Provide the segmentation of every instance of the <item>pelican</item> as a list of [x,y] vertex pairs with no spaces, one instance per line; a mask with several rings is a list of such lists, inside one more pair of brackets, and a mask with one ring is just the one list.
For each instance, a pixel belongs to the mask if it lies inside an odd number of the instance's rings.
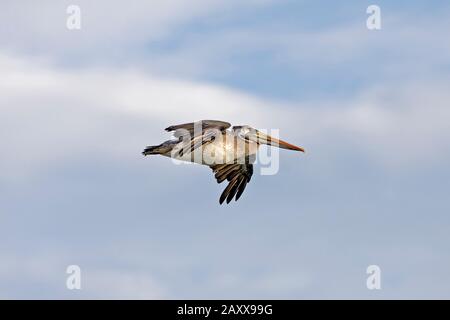
[[256,155],[261,144],[273,146],[280,148],[304,152],[304,149],[268,135],[247,125],[233,126],[230,130],[231,124],[227,122],[215,120],[203,120],[201,121],[170,126],[164,130],[173,133],[174,139],[166,141],[159,145],[146,147],[142,153],[144,156],[151,155],[160,155],[183,161],[191,162],[209,166],[212,170],[218,183],[227,180],[229,183],[220,196],[219,203],[222,204],[226,199],[227,205],[234,197],[236,202],[241,196],[251,179]]

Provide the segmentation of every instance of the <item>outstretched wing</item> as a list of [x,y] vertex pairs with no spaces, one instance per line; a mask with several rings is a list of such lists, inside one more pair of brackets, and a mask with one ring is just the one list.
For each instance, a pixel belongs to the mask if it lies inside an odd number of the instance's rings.
[[250,182],[253,172],[253,164],[249,163],[244,164],[224,164],[214,165],[210,166],[214,173],[218,183],[222,183],[224,181],[228,179],[229,183],[221,195],[221,196],[219,201],[221,205],[225,200],[228,204],[235,196],[235,202],[240,198],[246,187],[248,182]]
[[192,138],[195,134],[194,130],[196,125],[198,125],[200,129],[200,123],[202,128],[201,132],[202,134],[209,129],[217,129],[223,131],[231,127],[231,123],[215,120],[201,120],[201,121],[182,124],[170,126],[164,130],[169,131],[167,132],[175,131],[174,134],[175,137],[181,137],[189,133]]
[[182,148],[180,148],[179,154],[181,157],[185,153],[193,152],[196,149],[214,140],[216,132],[214,130],[222,132],[231,127],[231,123],[215,120],[201,120],[201,121],[176,125],[172,125],[165,129],[166,131],[170,132],[174,131],[174,137],[179,138],[180,142],[183,140],[188,140],[189,142],[185,144]]

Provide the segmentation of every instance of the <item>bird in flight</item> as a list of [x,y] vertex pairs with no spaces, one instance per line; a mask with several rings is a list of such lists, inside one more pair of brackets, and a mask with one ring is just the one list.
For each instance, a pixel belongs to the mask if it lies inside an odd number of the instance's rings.
[[235,126],[231,127],[231,123],[215,120],[203,120],[201,121],[170,126],[164,130],[173,132],[174,138],[159,145],[146,147],[142,153],[144,156],[151,155],[161,155],[183,161],[187,161],[209,166],[212,170],[218,183],[228,180],[228,184],[221,195],[219,201],[221,205],[225,200],[228,204],[233,198],[237,201],[241,196],[251,179],[253,172],[253,167],[259,147],[263,144],[280,148],[304,152],[304,149],[270,136],[247,125]]

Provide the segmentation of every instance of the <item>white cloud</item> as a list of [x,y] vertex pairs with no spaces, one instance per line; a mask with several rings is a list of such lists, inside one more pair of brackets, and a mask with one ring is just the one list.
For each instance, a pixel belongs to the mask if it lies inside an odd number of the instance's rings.
[[258,57],[262,54],[270,57],[270,63],[282,69],[286,68],[301,75],[308,74],[312,81],[319,81],[328,77],[339,77],[348,81],[347,77],[357,76],[356,81],[363,82],[380,79],[397,83],[406,76],[419,79],[429,75],[445,74],[440,67],[447,64],[450,51],[450,46],[446,40],[446,31],[450,28],[446,14],[436,17],[422,16],[406,11],[401,14],[395,11],[383,18],[384,28],[380,31],[371,31],[367,29],[362,16],[352,15],[346,23],[333,24],[313,30],[307,30],[299,26],[293,26],[282,21],[267,22],[235,27],[231,25],[204,33],[188,33],[180,40],[175,50],[165,50],[161,53],[148,51],[152,58],[150,63],[142,62],[155,70],[176,75],[195,76],[211,75],[211,70],[217,75],[237,73],[242,66],[238,57]]
[[[448,158],[450,130],[446,123],[450,113],[447,103],[450,99],[445,80],[425,83],[406,82],[395,87],[378,87],[356,94],[353,98],[336,101],[320,101],[299,105],[290,105],[264,100],[238,91],[215,85],[155,77],[135,70],[118,68],[73,70],[59,69],[32,59],[21,59],[0,55],[0,63],[3,71],[0,83],[1,140],[3,176],[14,179],[87,154],[95,155],[108,154],[121,158],[129,156],[133,146],[137,151],[145,144],[155,143],[168,137],[161,131],[166,125],[201,119],[223,119],[236,124],[248,124],[261,128],[280,128],[282,134],[307,147],[312,155],[332,149],[334,144],[353,148],[354,152],[373,156],[371,161],[404,166],[442,160]],[[145,131],[138,132],[136,128],[122,127],[125,123],[146,123]]]
[[[109,59],[135,45],[143,46],[147,43],[161,39],[175,28],[185,23],[209,14],[232,10],[238,7],[254,6],[264,5],[268,0],[256,0],[244,2],[233,0],[190,0],[171,0],[133,1],[129,2],[102,0],[80,0],[75,3],[70,0],[51,0],[18,2],[13,0],[2,1],[2,9],[0,13],[1,28],[0,29],[0,47],[11,52],[25,53],[69,59],[84,59],[89,60],[95,57],[97,62]],[[69,31],[66,27],[67,14],[66,10],[68,6],[75,4],[81,8],[81,30]]]
[[[2,174],[12,177],[26,175],[36,169],[43,170],[47,167],[82,154],[110,154],[118,151],[124,154],[124,149],[118,150],[121,146],[127,148],[126,154],[128,154],[130,142],[137,143],[135,153],[137,154],[153,133],[155,140],[164,139],[163,128],[172,123],[184,122],[188,119],[219,118],[238,120],[250,117],[239,117],[242,106],[246,107],[244,114],[252,114],[251,110],[256,110],[264,105],[257,99],[219,87],[174,80],[159,79],[133,71],[109,69],[103,70],[65,71],[37,64],[33,61],[20,60],[1,55],[0,62],[4,70],[0,84],[1,133],[3,137],[1,147],[4,155],[1,160],[2,166],[7,169]],[[149,123],[141,137],[134,136],[132,131],[124,131],[118,119]]]

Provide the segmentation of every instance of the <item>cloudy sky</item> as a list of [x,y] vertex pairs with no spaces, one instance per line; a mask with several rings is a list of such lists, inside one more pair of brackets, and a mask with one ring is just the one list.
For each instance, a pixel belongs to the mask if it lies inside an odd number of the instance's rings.
[[[450,205],[448,199],[450,184],[450,41],[450,4],[446,1],[293,1],[177,0],[151,1],[63,0],[24,1],[3,0],[0,15],[0,298],[9,298],[347,298],[450,298]],[[170,138],[162,129],[169,125],[202,119],[218,119],[259,128],[279,129],[281,138],[306,148],[306,155],[282,150],[279,173],[264,177],[257,171],[239,202],[220,207],[217,200],[224,186],[216,184],[208,167],[175,165],[164,157],[141,157],[142,148]],[[78,264],[82,273],[82,290],[66,289],[66,267]],[[366,29],[366,8],[373,3],[381,8],[381,30]],[[366,289],[366,269],[370,264],[381,267],[381,290]],[[67,30],[67,6],[74,4],[81,8],[81,30]]]

